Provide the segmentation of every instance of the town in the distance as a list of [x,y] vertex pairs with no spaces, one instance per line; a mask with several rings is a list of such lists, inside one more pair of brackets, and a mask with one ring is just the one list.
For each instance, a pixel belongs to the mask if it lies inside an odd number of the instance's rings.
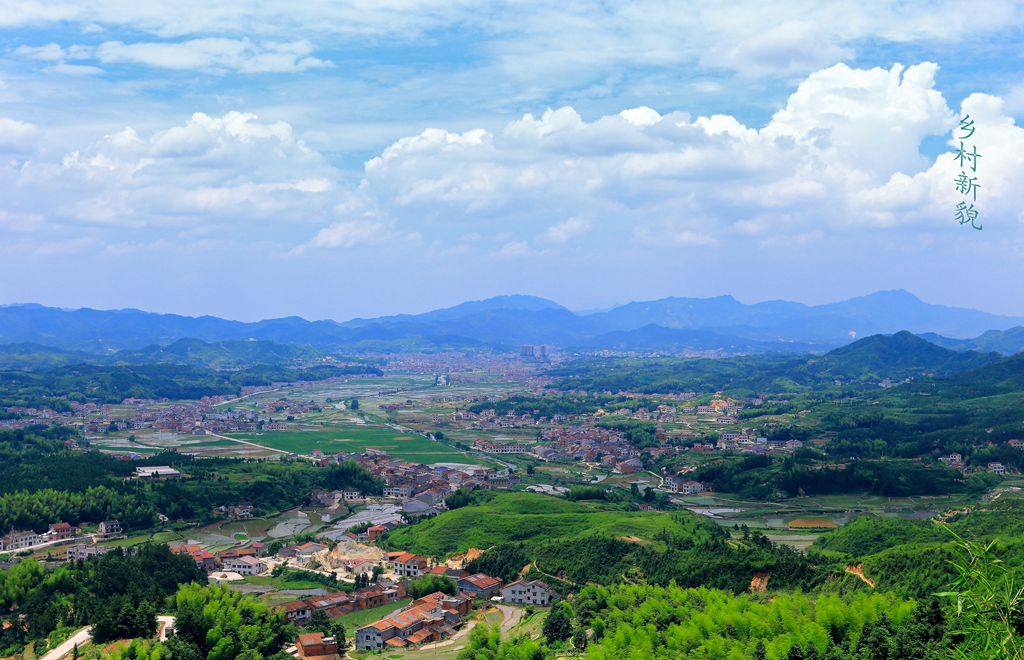
[[971,626],[997,625],[1001,596],[1024,579],[1024,319],[930,304],[900,290],[814,307],[782,302],[745,305],[730,297],[649,301],[585,314],[530,296],[504,296],[421,314],[335,322],[282,319],[251,323],[150,313],[6,305],[0,313],[0,656],[26,658],[427,658],[931,658],[971,639]]

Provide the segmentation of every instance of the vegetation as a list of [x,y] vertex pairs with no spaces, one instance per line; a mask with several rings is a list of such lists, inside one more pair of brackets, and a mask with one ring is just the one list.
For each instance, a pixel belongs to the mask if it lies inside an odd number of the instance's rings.
[[97,642],[141,636],[150,637],[156,629],[155,616],[167,597],[175,593],[180,585],[196,581],[205,581],[205,576],[190,558],[171,554],[166,546],[144,545],[127,554],[120,550],[115,550],[101,557],[48,571],[35,561],[24,561],[0,574],[0,609],[7,613],[0,639],[0,650],[6,655],[28,642],[43,639],[59,627],[93,626],[93,637]]
[[[0,431],[0,495],[0,533],[16,528],[45,531],[49,523],[63,520],[72,524],[93,523],[112,518],[118,519],[126,529],[144,529],[155,525],[158,511],[172,519],[207,521],[215,517],[214,508],[247,502],[264,511],[277,511],[301,505],[312,490],[319,488],[340,489],[351,487],[373,495],[382,492],[382,482],[352,461],[320,469],[305,462],[278,461],[261,462],[232,459],[197,459],[175,453],[165,453],[129,464],[104,454],[65,450],[62,439],[68,434],[65,430]],[[185,479],[144,483],[125,480],[137,465],[170,464],[186,474]]]
[[351,374],[381,374],[378,368],[366,365],[338,367],[326,365],[302,368],[273,365],[257,365],[230,371],[220,371],[208,367],[171,364],[147,364],[135,366],[111,366],[81,364],[38,371],[0,370],[0,406],[50,407],[55,410],[70,410],[70,402],[119,403],[127,398],[158,399],[199,399],[205,396],[238,394],[243,386],[258,386],[281,382],[313,381]]
[[390,546],[429,556],[442,557],[455,552],[463,552],[472,547],[487,548],[498,544],[518,541],[534,545],[550,540],[596,535],[607,536],[635,536],[649,539],[663,530],[683,535],[711,534],[717,528],[713,523],[690,516],[673,516],[666,513],[627,511],[628,504],[586,501],[574,502],[565,499],[530,493],[497,493],[480,504],[462,507],[393,531],[387,539]]

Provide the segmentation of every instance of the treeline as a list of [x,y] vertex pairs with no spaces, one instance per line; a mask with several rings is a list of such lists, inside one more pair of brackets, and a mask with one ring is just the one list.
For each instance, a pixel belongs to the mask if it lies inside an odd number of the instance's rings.
[[651,658],[750,658],[756,660],[845,660],[853,657],[868,660],[945,657],[949,650],[950,627],[941,607],[935,602],[916,603],[884,594],[857,594],[843,598],[835,595],[777,594],[768,597],[702,588],[689,589],[674,585],[624,584],[613,586],[588,586],[571,602],[562,602],[553,607],[543,626],[544,642],[521,637],[502,642],[499,635],[480,626],[473,633],[459,660],[500,659],[541,659],[563,657],[571,650],[593,660],[613,660]]
[[[63,447],[64,430],[0,432],[0,519],[0,534],[13,528],[45,531],[50,523],[62,520],[73,524],[94,523],[114,517],[127,529],[145,529],[155,524],[158,512],[173,520],[208,521],[218,517],[216,507],[250,503],[260,512],[274,512],[303,505],[312,490],[355,488],[370,494],[381,494],[384,483],[353,461],[321,468],[304,461],[261,461],[230,459],[201,459],[170,452],[129,463],[98,452],[67,451]],[[179,480],[144,482],[126,479],[137,465],[162,465],[174,466],[186,476]]]
[[0,406],[49,407],[56,410],[70,410],[70,402],[118,403],[127,398],[193,400],[212,395],[235,395],[245,386],[262,386],[280,382],[316,381],[344,375],[359,374],[381,375],[382,371],[371,365],[330,366],[326,365],[300,368],[277,365],[258,365],[231,371],[222,371],[200,366],[165,364],[153,364],[134,366],[110,366],[81,364],[40,371],[0,370]]
[[91,625],[93,638],[98,642],[142,636],[149,637],[155,633],[157,611],[162,609],[166,598],[176,592],[181,584],[205,580],[205,576],[188,556],[174,555],[163,545],[145,545],[134,549],[129,555],[118,549],[95,559],[58,567],[50,572],[35,561],[24,561],[0,573],[0,607],[6,614],[0,635],[0,653],[10,655],[20,651],[26,643],[43,640],[54,630]]
[[607,418],[598,423],[600,427],[618,431],[622,433],[627,441],[635,447],[640,449],[660,446],[661,442],[657,435],[657,424],[651,421],[622,418]]
[[553,394],[544,396],[524,395],[516,395],[494,401],[486,401],[474,404],[467,409],[472,412],[477,413],[490,409],[494,409],[499,416],[511,412],[530,415],[537,419],[543,417],[552,418],[558,415],[589,415],[600,409],[610,411],[624,408],[634,411],[641,409],[653,410],[662,402],[646,397],[627,397],[604,394]]
[[969,486],[958,472],[941,466],[906,460],[853,460],[839,466],[800,464],[792,457],[776,459],[766,456],[751,456],[742,458],[729,458],[706,464],[693,473],[693,479],[711,484],[715,491],[736,493],[743,498],[761,500],[802,495],[819,495],[858,492],[893,497],[946,494],[966,491]]
[[46,531],[50,523],[62,521],[75,525],[116,519],[127,529],[151,528],[157,521],[156,510],[152,504],[133,496],[119,493],[105,486],[95,486],[80,492],[72,492],[47,489],[31,492],[8,493],[0,496],[0,534],[12,529]]
[[628,581],[643,581],[657,585],[706,586],[740,593],[747,590],[755,573],[770,572],[773,588],[810,588],[824,580],[827,570],[812,563],[808,558],[786,546],[775,545],[760,533],[747,533],[740,540],[729,540],[727,532],[718,528],[709,528],[708,533],[682,534],[664,531],[657,533],[651,541],[640,543],[608,536],[594,535],[537,544],[507,543],[496,545],[471,562],[467,569],[471,572],[482,572],[508,580],[515,579],[526,566],[533,564],[539,573],[579,585]]

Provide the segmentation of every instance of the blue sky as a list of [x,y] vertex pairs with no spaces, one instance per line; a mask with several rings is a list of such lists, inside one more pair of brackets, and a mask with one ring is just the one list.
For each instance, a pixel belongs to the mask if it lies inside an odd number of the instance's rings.
[[[779,298],[817,304],[881,289],[906,288],[926,300],[1024,316],[1024,128],[1024,5],[993,1],[965,16],[961,3],[736,3],[580,2],[393,2],[221,3],[57,2],[0,0],[0,301],[109,308],[126,307],[251,319],[292,314],[336,319],[422,310],[501,293],[532,293],[581,309],[665,296],[733,295],[746,302]],[[980,232],[956,224],[950,134],[963,111],[978,119]]]

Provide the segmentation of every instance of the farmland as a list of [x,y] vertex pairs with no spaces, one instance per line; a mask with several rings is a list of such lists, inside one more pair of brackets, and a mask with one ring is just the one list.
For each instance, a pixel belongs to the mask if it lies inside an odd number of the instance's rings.
[[315,450],[328,454],[343,451],[357,453],[370,449],[386,451],[393,458],[423,463],[446,462],[477,464],[481,461],[446,445],[422,436],[383,425],[367,424],[349,424],[306,430],[270,431],[260,433],[232,434],[228,437],[245,440],[264,446],[298,454],[308,455]]

